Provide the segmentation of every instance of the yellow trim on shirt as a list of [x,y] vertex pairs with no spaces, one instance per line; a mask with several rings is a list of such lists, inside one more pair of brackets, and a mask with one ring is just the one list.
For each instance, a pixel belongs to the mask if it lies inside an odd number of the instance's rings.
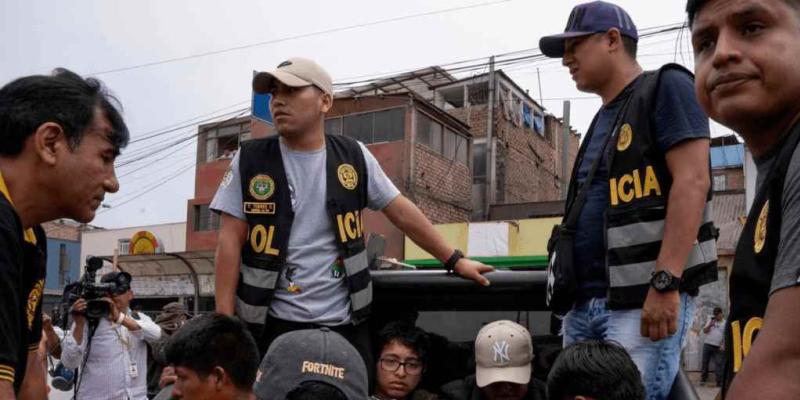
[[13,367],[6,365],[0,365],[0,380],[3,380],[8,381],[13,383],[14,382],[15,374],[15,370]]
[[[0,191],[13,207],[14,205],[13,201],[9,193],[8,189],[1,172],[0,173]],[[32,228],[29,228],[24,231],[25,242],[26,241],[36,246],[37,242],[36,236]]]

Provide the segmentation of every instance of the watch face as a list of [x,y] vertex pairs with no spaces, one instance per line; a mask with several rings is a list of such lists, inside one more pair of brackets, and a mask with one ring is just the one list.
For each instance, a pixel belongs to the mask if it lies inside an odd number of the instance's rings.
[[652,285],[658,290],[663,290],[669,287],[672,282],[672,276],[668,273],[664,271],[657,271],[653,276]]

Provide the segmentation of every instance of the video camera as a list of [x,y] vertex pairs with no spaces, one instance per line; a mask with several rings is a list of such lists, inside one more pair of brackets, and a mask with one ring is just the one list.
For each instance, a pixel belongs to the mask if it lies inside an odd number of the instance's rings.
[[81,280],[66,286],[64,290],[63,300],[67,305],[67,309],[71,308],[75,301],[81,298],[85,299],[87,303],[85,314],[88,319],[93,320],[98,320],[108,315],[110,311],[110,305],[102,299],[111,294],[123,292],[130,288],[130,283],[131,279],[130,275],[124,272],[117,274],[114,281],[108,282],[97,282],[96,277],[97,272],[103,265],[103,259],[96,257],[88,256],[86,260],[85,272]]

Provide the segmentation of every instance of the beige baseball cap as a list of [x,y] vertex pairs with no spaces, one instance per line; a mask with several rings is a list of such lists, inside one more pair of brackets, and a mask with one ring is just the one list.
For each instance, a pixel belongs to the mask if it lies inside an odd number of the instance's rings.
[[516,323],[508,320],[499,320],[486,325],[478,333],[475,344],[476,372],[476,380],[477,386],[482,388],[497,382],[509,382],[521,384],[528,384],[531,376],[533,353],[531,336],[528,330]]
[[275,70],[267,72],[260,72],[255,75],[252,82],[253,90],[257,93],[267,93],[271,91],[276,79],[286,85],[292,87],[296,87],[315,86],[329,95],[333,96],[333,89],[332,80],[329,74],[318,64],[314,61],[306,58],[295,57],[282,62]]

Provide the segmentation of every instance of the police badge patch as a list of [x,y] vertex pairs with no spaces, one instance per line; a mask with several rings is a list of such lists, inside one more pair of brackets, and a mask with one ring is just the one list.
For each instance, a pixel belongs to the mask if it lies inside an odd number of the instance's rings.
[[767,232],[767,220],[769,212],[769,200],[767,200],[761,210],[756,224],[754,235],[754,250],[757,255],[763,250],[765,243]]
[[348,164],[342,164],[338,167],[337,172],[339,180],[343,187],[349,190],[355,189],[358,183],[358,176],[355,169],[352,165]]
[[625,151],[631,145],[632,139],[633,134],[631,125],[627,123],[621,126],[617,144],[617,151]]
[[251,196],[257,200],[263,201],[268,199],[274,194],[275,188],[275,182],[269,175],[259,174],[251,179],[249,185],[249,192]]

